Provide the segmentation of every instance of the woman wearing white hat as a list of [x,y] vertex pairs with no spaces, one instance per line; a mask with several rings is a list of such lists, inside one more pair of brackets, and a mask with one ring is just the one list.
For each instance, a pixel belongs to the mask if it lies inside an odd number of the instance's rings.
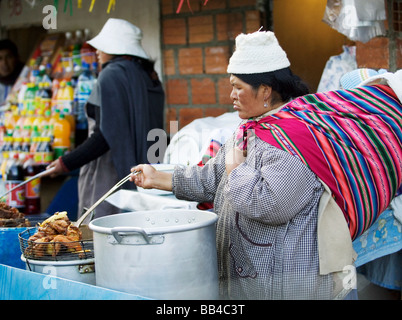
[[[218,263],[221,299],[296,299],[329,298],[331,279],[317,277],[318,256],[316,250],[313,231],[316,226],[316,219],[310,214],[316,210],[322,190],[314,174],[297,159],[289,154],[276,149],[264,142],[248,139],[247,155],[239,148],[233,148],[237,140],[237,133],[232,138],[221,148],[216,156],[207,162],[205,167],[176,168],[172,177],[167,173],[156,172],[146,165],[137,166],[132,170],[141,170],[142,174],[133,177],[133,181],[139,186],[146,188],[157,188],[171,190],[179,198],[214,202],[214,211],[218,214],[217,233]],[[289,70],[290,62],[272,32],[256,32],[248,35],[239,35],[236,39],[236,50],[230,60],[228,68],[233,89],[231,95],[233,106],[244,123],[249,119],[260,119],[277,111],[290,99],[308,93],[308,88]],[[293,243],[296,249],[287,249],[287,242]],[[299,267],[299,260],[304,262]],[[306,237],[301,239],[302,233]]]
[[273,33],[268,31],[239,35],[236,39],[236,50],[229,61],[228,72],[231,76],[233,106],[242,120],[240,127],[212,159],[203,167],[176,167],[173,174],[160,172],[148,165],[138,165],[131,170],[142,171],[131,178],[139,187],[172,190],[177,198],[201,202],[213,202],[218,217],[216,238],[217,242],[219,279],[221,298],[237,299],[344,299],[354,288],[355,275],[354,266],[355,253],[351,242],[367,230],[389,204],[402,182],[402,146],[400,133],[402,129],[402,105],[396,89],[402,87],[402,77],[395,80],[396,85],[375,85],[324,93],[307,94],[307,88],[289,69],[290,63]]
[[[87,140],[70,153],[54,161],[49,167],[55,168],[51,176],[80,168],[79,187],[79,209],[78,213],[82,213],[84,207],[88,208],[129,172],[133,164],[148,163],[147,152],[150,144],[147,140],[147,135],[149,131],[155,128],[163,129],[164,91],[152,64],[141,45],[142,33],[139,28],[125,20],[111,18],[106,23],[99,34],[87,43],[97,49],[98,58],[102,66],[96,85],[87,103],[87,109],[89,128],[89,136]],[[96,208],[95,217],[118,213],[120,211],[107,202],[104,202]],[[122,188],[133,189],[134,185],[127,183]]]

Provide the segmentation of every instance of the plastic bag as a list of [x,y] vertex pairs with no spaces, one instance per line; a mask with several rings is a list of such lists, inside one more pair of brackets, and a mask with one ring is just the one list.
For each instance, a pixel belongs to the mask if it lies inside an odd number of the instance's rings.
[[384,0],[354,0],[357,10],[357,15],[359,20],[364,21],[371,21],[386,20],[386,12],[384,2]]
[[384,0],[328,0],[323,19],[323,21],[339,32],[347,36],[350,40],[357,41],[366,42],[375,37],[385,35],[386,31],[384,21],[386,18]]

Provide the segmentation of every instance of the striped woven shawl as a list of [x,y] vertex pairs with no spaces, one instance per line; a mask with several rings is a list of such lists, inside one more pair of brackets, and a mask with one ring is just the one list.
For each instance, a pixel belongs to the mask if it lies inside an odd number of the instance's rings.
[[390,87],[383,85],[367,86],[349,90],[343,90],[312,94],[300,97],[292,101],[274,115],[266,117],[257,122],[248,122],[242,129],[254,129],[256,135],[265,141],[300,158],[332,191],[334,199],[342,210],[347,221],[352,239],[357,237],[370,227],[390,203],[402,181],[402,106]]

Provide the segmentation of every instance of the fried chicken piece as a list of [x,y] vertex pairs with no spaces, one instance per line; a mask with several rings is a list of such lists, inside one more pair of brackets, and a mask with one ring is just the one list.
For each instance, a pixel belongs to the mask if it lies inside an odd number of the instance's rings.
[[56,231],[56,234],[65,234],[67,233],[67,229],[71,223],[70,221],[66,221],[65,219],[59,219],[52,222],[51,222],[47,225]]
[[15,208],[10,206],[5,203],[1,202],[3,203],[0,203],[0,218],[5,219],[20,219],[24,218],[24,214],[18,211],[19,210]]
[[48,255],[52,255],[54,251],[52,246],[54,245],[50,244],[53,240],[55,236],[53,235],[49,235],[51,236],[47,236],[40,238],[39,238],[33,242],[32,249],[32,254],[36,257],[42,257],[46,254]]
[[47,225],[41,226],[38,228],[38,232],[42,232],[47,235],[56,235],[58,234],[56,230],[53,228],[52,227],[50,224],[45,224]]
[[66,234],[69,239],[71,239],[71,241],[78,241],[82,240],[82,234],[81,230],[77,227],[70,224],[67,229],[67,233]]
[[82,232],[76,227],[70,224],[67,229],[66,234],[67,235],[57,235],[53,240],[54,243],[55,241],[55,249],[54,253],[55,255],[59,254],[61,249],[64,247],[66,248],[68,252],[75,252],[82,251],[83,249],[79,241],[82,240]]
[[46,233],[43,231],[38,230],[35,234],[29,237],[28,239],[29,243],[31,241],[35,241],[46,236]]
[[64,247],[66,248],[68,252],[74,253],[75,252],[81,251],[83,250],[81,245],[79,241],[73,240],[69,237],[64,235],[58,235],[52,240],[55,244],[55,249],[53,253],[54,256],[59,254],[61,249]]
[[4,218],[0,218],[0,227],[3,228],[10,228],[25,227],[29,227],[30,225],[29,221],[27,219],[23,218],[15,218],[17,219],[12,218],[8,219]]
[[32,236],[29,239],[31,248],[30,252],[37,255],[39,257],[43,257],[45,254],[55,256],[64,252],[78,252],[83,250],[79,241],[82,240],[82,233],[78,228],[71,224],[66,212],[58,212],[46,220],[38,227],[38,231]]

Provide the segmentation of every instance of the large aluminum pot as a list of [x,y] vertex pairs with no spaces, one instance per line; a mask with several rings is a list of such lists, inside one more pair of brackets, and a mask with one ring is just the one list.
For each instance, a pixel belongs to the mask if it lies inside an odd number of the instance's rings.
[[134,294],[153,299],[218,299],[218,293],[217,256],[215,234],[216,230],[215,225],[217,218],[216,214],[207,211],[171,209],[173,210],[142,211],[118,214],[99,218],[92,221],[88,226],[93,232],[96,272],[96,282],[98,286]]

